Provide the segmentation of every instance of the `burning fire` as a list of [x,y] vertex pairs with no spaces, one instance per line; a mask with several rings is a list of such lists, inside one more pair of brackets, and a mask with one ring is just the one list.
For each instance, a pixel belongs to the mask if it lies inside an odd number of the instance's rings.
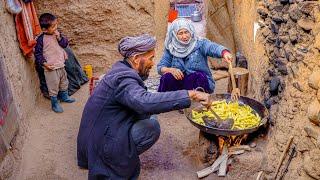
[[245,135],[233,136],[218,136],[218,139],[219,151],[221,155],[224,145],[226,145],[229,149],[229,147],[236,146],[240,146],[242,142],[246,140],[248,136],[247,134],[243,134]]

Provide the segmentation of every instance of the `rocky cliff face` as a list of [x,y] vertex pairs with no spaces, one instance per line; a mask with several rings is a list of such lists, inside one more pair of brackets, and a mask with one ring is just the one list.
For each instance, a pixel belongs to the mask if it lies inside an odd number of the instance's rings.
[[[312,1],[283,1],[264,1],[259,3],[257,11],[260,16],[261,36],[266,55],[269,60],[269,68],[263,75],[265,84],[262,88],[262,94],[264,98],[265,105],[270,109],[270,114],[269,121],[272,126],[267,148],[269,153],[266,155],[267,163],[266,173],[271,173],[275,168],[279,160],[280,152],[284,150],[285,144],[291,134],[295,137],[293,146],[296,146],[298,153],[291,163],[288,174],[285,176],[289,179],[307,179],[311,177],[318,179],[320,178],[319,169],[319,161],[316,161],[319,156],[319,147],[320,128],[309,121],[311,112],[319,113],[319,105],[316,94],[317,92],[319,81],[313,74],[319,70],[319,48],[315,40],[319,38],[319,31],[320,23],[318,2]],[[316,118],[311,117],[316,121],[318,117],[318,113]],[[312,110],[307,111],[310,107],[310,103]]]
[[[319,50],[320,28],[319,1],[280,0],[254,1],[234,1],[212,0],[207,3],[215,8],[208,8],[208,38],[223,44],[232,50],[241,52],[248,59],[248,67],[250,72],[249,95],[258,100],[263,101],[270,111],[269,121],[271,126],[267,143],[266,153],[261,167],[266,172],[267,177],[271,178],[290,135],[294,136],[294,145],[298,152],[290,165],[286,178],[291,179],[301,179],[320,178],[319,169],[320,164],[318,160],[320,143],[320,120],[319,116],[320,108],[320,79]],[[259,22],[260,28],[254,43],[254,22]]]

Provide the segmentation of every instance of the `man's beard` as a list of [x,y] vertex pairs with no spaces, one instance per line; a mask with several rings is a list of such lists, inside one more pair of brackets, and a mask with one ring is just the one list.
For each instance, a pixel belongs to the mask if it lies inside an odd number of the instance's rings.
[[148,70],[145,69],[143,72],[144,73],[139,73],[139,75],[144,82],[147,78],[148,80],[149,74]]
[[138,73],[142,80],[145,81],[147,78],[148,80],[149,75],[149,71],[151,70],[146,67],[144,67],[145,61],[144,59],[143,59],[140,64],[139,69],[139,73]]
[[143,75],[145,76],[140,76],[143,81],[147,80],[149,76],[150,75]]

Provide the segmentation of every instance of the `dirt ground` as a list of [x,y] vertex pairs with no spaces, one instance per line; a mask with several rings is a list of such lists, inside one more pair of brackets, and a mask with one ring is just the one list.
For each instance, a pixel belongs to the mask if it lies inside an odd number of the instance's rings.
[[[61,114],[57,114],[50,110],[50,102],[42,98],[34,110],[33,114],[28,120],[29,126],[22,152],[20,166],[11,179],[27,180],[48,179],[75,179],[79,180],[87,178],[87,170],[79,169],[76,163],[76,138],[83,108],[88,97],[88,83],[72,96],[78,100],[73,104],[62,104],[65,112]],[[196,171],[205,167],[201,164],[198,164],[196,159],[199,130],[188,122],[185,116],[176,111],[164,113],[158,116],[162,132],[159,140],[152,148],[140,156],[142,165],[140,179],[191,179],[197,179],[196,175]],[[229,168],[227,179],[254,178],[259,171],[261,165],[263,152],[263,143],[257,143],[259,145],[252,152],[241,155],[234,159],[234,163]],[[222,79],[217,82],[217,93],[226,91],[227,79]],[[205,179],[218,178],[214,173]]]
[[[1,26],[2,41],[0,41],[0,51],[4,58],[9,79],[22,121],[19,130],[22,135],[13,147],[14,163],[9,159],[4,168],[9,169],[14,165],[19,165],[13,173],[13,179],[87,179],[87,171],[79,169],[76,164],[76,138],[83,108],[88,96],[88,85],[83,86],[74,96],[78,101],[73,104],[62,104],[66,113],[56,114],[50,110],[50,102],[42,98],[36,102],[38,90],[36,73],[34,71],[32,61],[27,61],[23,58],[17,45],[16,40],[13,17],[5,11],[4,4],[0,1],[0,20],[7,26]],[[281,84],[285,85],[285,89],[280,100],[270,108],[270,121],[272,125],[267,137],[261,137],[254,140],[257,145],[252,151],[236,157],[229,168],[228,176],[224,179],[255,179],[259,171],[263,170],[270,178],[276,167],[282,152],[290,135],[295,137],[293,143],[297,147],[298,155],[293,159],[285,179],[320,179],[320,150],[320,127],[314,125],[309,121],[307,112],[310,104],[320,98],[318,89],[311,88],[308,81],[310,75],[320,69],[319,63],[320,53],[320,7],[316,6],[313,20],[315,24],[309,27],[303,23],[293,23],[302,37],[312,38],[307,49],[298,42],[293,49],[301,52],[305,56],[297,61],[287,62],[288,74],[282,78]],[[164,17],[168,3],[155,1],[155,8],[146,1],[129,0],[119,3],[112,1],[64,1],[60,0],[52,1],[35,1],[39,14],[46,11],[53,12],[61,19],[61,27],[63,31],[70,39],[71,44],[81,60],[82,66],[89,62],[93,65],[96,73],[108,69],[119,56],[116,46],[119,38],[125,35],[146,32],[157,34],[158,42],[163,42],[166,19],[156,18],[155,23],[151,15],[154,10],[157,17]],[[140,179],[197,179],[195,172],[205,167],[198,164],[196,157],[198,150],[197,146],[199,130],[190,124],[184,115],[175,111],[158,115],[162,131],[159,141],[149,150],[140,156],[142,166]],[[265,78],[264,74],[269,70],[275,70],[270,65],[272,58],[268,58],[268,51],[275,49],[273,42],[266,46],[266,40],[274,40],[271,32],[259,30],[255,44],[251,27],[258,16],[254,5],[258,3],[262,14],[269,14],[269,19],[264,22],[264,28],[269,26],[272,18],[279,19],[275,10],[282,6],[269,6],[263,5],[266,1],[223,1],[208,0],[215,7],[220,7],[213,3],[222,3],[219,13],[230,12],[230,22],[217,19],[215,23],[233,29],[235,47],[248,58],[250,75],[249,90],[250,97],[263,103],[264,96],[263,89],[269,85],[270,78]],[[305,14],[310,14],[308,8],[317,1],[299,1],[290,5],[291,12],[282,12],[295,18],[300,10]],[[224,92],[227,83],[225,79],[217,82],[217,93]],[[159,43],[157,54],[162,55],[163,43]],[[317,135],[313,136],[306,129],[314,129]],[[138,23],[127,23],[133,19],[139,19]],[[207,24],[209,33],[216,31],[210,30],[210,20]],[[213,174],[205,179],[219,178]],[[105,6],[105,11],[96,11]],[[300,28],[313,28],[313,30],[304,30]],[[20,155],[20,144],[24,144]],[[128,11],[126,16],[119,12]],[[67,6],[58,6],[67,2]],[[33,114],[27,113],[33,108]],[[301,8],[297,7],[296,3],[300,3]],[[152,76],[157,73],[152,70]],[[227,30],[222,33],[230,34]]]

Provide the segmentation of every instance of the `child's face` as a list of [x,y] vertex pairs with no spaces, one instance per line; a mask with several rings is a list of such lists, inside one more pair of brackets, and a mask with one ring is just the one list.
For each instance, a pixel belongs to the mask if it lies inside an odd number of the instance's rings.
[[47,29],[43,31],[47,34],[51,34],[51,35],[55,33],[57,29],[58,22],[56,18],[52,23],[50,27]]

